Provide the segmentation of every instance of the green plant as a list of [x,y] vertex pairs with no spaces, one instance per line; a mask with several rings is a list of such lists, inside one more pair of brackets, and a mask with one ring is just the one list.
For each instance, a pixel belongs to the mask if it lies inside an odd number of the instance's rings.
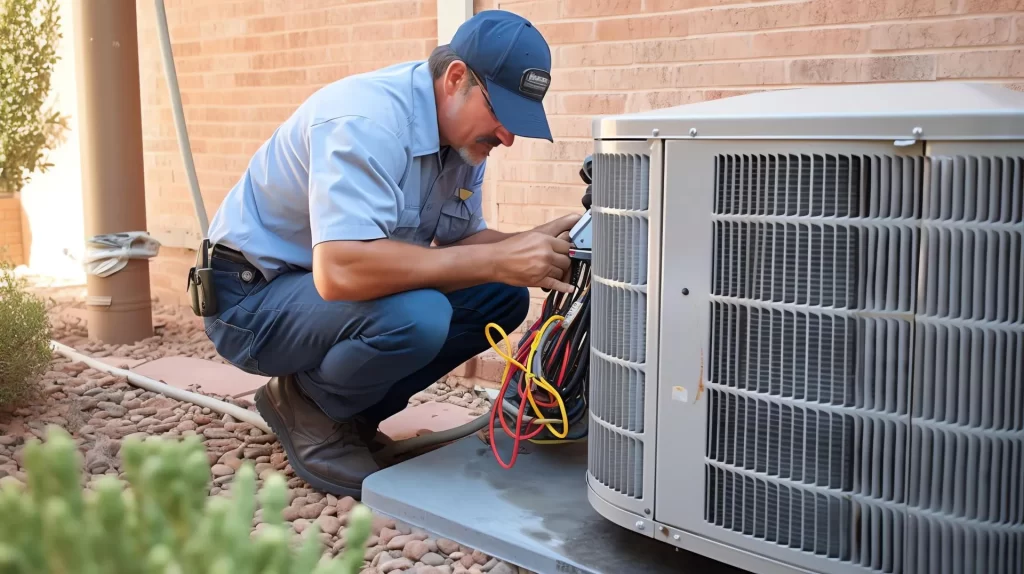
[[[62,428],[48,427],[46,444],[34,439],[25,446],[26,485],[8,482],[0,491],[0,573],[163,574],[356,574],[363,564],[364,546],[370,532],[371,516],[366,506],[358,505],[350,511],[346,550],[335,560],[324,557],[315,522],[303,535],[306,540],[293,539],[289,525],[282,518],[287,501],[287,483],[279,473],[267,477],[262,490],[257,497],[255,468],[248,462],[236,473],[230,499],[224,496],[206,497],[211,474],[204,446],[196,436],[175,440],[152,437],[145,440],[126,438],[121,450],[127,484],[112,475],[102,477],[91,491],[81,489],[81,456],[73,440]],[[261,504],[267,527],[251,537],[251,525],[257,501]]]
[[0,44],[3,48],[0,58],[0,167],[0,195],[20,191],[29,180],[33,172],[44,172],[53,165],[44,158],[44,153],[60,144],[68,126],[67,118],[46,103],[50,93],[52,72],[58,60],[57,45],[62,36],[60,29],[59,0],[3,0],[0,4]]
[[52,358],[51,331],[45,301],[27,290],[25,279],[15,276],[13,264],[0,254],[0,407],[16,405],[38,397],[39,378],[47,369]]

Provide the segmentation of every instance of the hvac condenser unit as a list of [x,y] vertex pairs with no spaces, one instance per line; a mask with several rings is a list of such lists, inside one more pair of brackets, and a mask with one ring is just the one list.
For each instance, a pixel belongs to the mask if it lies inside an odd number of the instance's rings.
[[867,573],[871,572],[1021,574],[1024,566],[1024,94],[991,85],[925,83],[828,87],[766,92],[645,113],[597,119],[594,124],[592,381],[588,471],[589,500],[604,517],[627,529],[756,572]]

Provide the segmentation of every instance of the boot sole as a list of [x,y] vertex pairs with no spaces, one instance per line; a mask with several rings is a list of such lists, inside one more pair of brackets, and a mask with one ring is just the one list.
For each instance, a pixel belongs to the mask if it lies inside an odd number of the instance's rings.
[[297,455],[288,433],[282,432],[286,427],[276,411],[269,403],[265,395],[265,389],[261,387],[255,394],[254,401],[256,408],[281,443],[287,456],[288,462],[292,467],[296,475],[318,490],[338,496],[352,496],[357,502],[361,500],[361,489],[328,481],[306,468]]

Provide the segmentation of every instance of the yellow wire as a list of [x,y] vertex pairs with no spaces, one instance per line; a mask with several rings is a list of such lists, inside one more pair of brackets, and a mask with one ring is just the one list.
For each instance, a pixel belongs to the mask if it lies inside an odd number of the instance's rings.
[[[513,357],[508,337],[500,325],[491,322],[486,326],[485,334],[491,346],[506,362],[501,381],[506,380],[510,368],[513,364],[523,370],[526,378],[526,396],[536,414],[536,418],[545,420],[545,425],[552,434],[561,439],[567,437],[569,430],[568,418],[564,403],[559,393],[544,379],[533,374],[531,370],[533,358],[539,347],[540,334],[544,332],[552,321],[565,319],[561,316],[555,315],[546,321],[544,325],[538,332],[532,343],[530,353],[525,367]],[[554,396],[559,406],[563,431],[560,433],[550,424],[544,418],[532,395],[530,379],[536,382],[536,384]],[[508,352],[504,353],[499,349],[497,344],[493,339],[490,332],[491,327],[497,329],[502,336],[503,341]],[[498,401],[503,401],[505,397],[498,397]]]

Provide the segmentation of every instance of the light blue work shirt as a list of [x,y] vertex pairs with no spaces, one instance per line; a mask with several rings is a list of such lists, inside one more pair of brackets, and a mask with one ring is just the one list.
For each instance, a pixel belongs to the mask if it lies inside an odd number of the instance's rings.
[[323,87],[302,104],[254,154],[245,173],[227,195],[210,223],[210,241],[239,251],[270,280],[283,272],[312,269],[313,247],[320,242],[336,240],[368,240],[386,238],[427,246],[449,244],[487,228],[482,216],[481,190],[485,164],[475,167],[463,161],[456,149],[440,148],[433,80],[425,60],[394,65],[374,72],[346,77]]

